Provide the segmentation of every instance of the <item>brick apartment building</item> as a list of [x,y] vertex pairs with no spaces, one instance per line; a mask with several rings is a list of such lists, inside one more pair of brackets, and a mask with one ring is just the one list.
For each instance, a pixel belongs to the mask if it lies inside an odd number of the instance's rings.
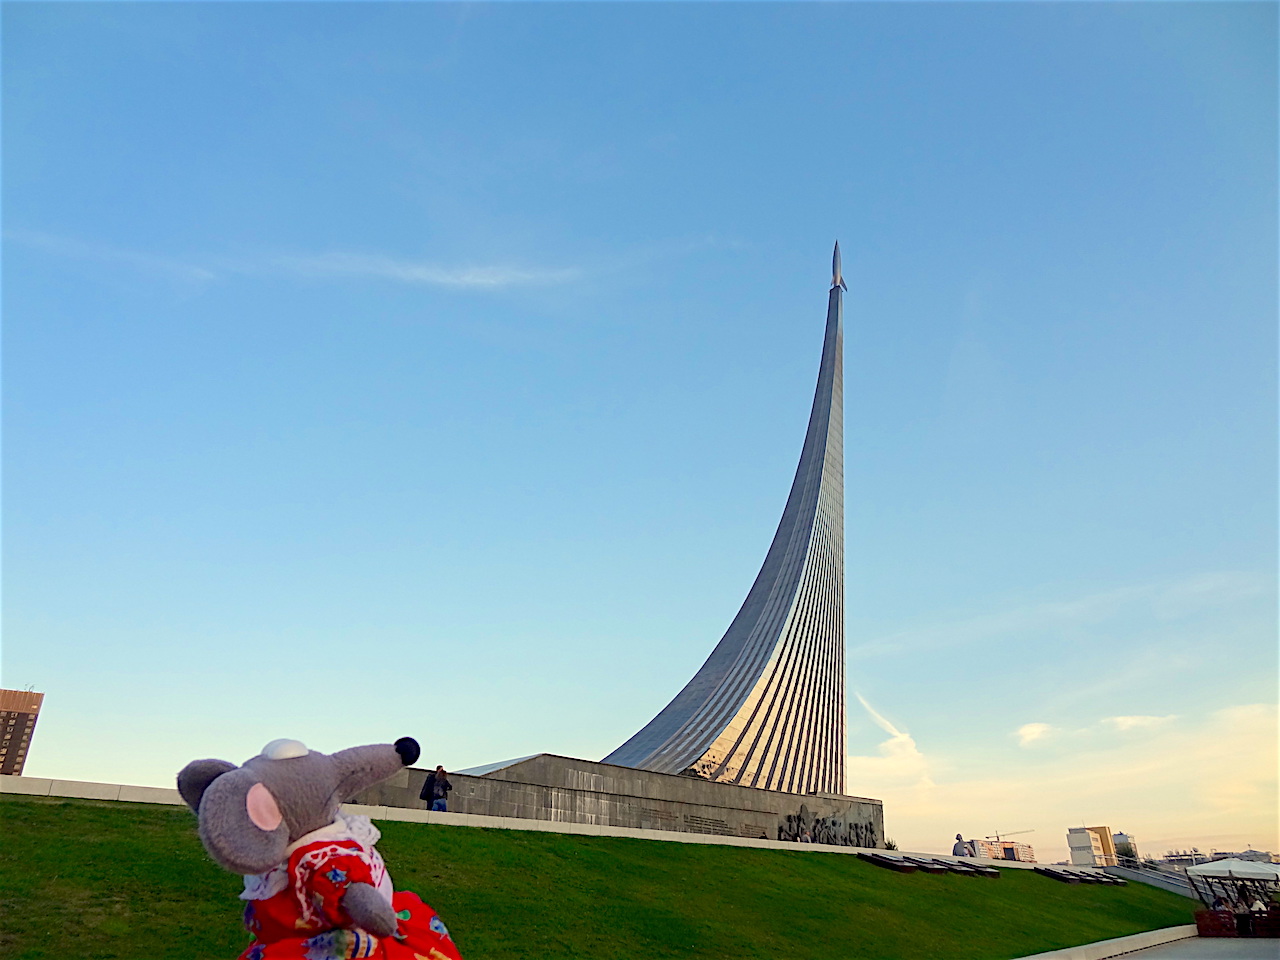
[[29,747],[36,722],[45,694],[28,691],[0,689],[0,775],[21,775],[24,763],[29,753]]
[[1014,860],[1024,862],[1037,862],[1032,845],[1005,840],[972,840],[975,856],[995,859]]

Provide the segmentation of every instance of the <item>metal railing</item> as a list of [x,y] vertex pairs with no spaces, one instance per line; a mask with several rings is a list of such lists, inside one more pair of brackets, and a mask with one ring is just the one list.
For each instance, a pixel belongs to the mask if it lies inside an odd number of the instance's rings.
[[1106,873],[1123,879],[1147,884],[1193,899],[1199,899],[1190,884],[1184,876],[1150,868],[1137,869],[1127,866],[1108,866],[1103,868]]

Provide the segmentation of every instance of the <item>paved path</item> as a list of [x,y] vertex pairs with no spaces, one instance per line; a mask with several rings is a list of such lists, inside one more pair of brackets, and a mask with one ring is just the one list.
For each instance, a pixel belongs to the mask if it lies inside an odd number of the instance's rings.
[[1280,956],[1280,939],[1193,938],[1178,941],[1125,954],[1123,960],[1277,960]]

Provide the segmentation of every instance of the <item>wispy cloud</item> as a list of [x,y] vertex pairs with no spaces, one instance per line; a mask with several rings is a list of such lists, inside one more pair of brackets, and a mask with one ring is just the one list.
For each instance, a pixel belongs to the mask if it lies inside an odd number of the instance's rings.
[[346,253],[328,253],[318,255],[277,257],[271,263],[285,271],[312,277],[362,277],[384,279],[402,283],[462,288],[497,288],[515,286],[562,284],[579,278],[582,272],[576,268],[539,268],[487,265],[447,266],[432,262],[399,260],[383,256]]
[[1169,582],[1125,586],[1076,598],[1032,604],[947,622],[913,627],[851,645],[849,659],[862,659],[981,644],[1012,637],[1098,624],[1128,613],[1139,613],[1154,622],[1181,619],[1207,610],[1255,600],[1275,592],[1275,584],[1269,576],[1247,572],[1214,572]]
[[1103,723],[1109,725],[1122,732],[1137,729],[1154,729],[1176,719],[1176,715],[1160,716],[1151,716],[1136,715],[1132,716],[1116,716],[1104,718]]
[[1072,738],[1078,741],[1082,738],[1097,737],[1104,731],[1126,732],[1135,730],[1144,731],[1154,730],[1176,719],[1176,715],[1159,716],[1139,715],[1105,717],[1093,724],[1074,728],[1059,728],[1043,722],[1029,722],[1017,728],[1015,734],[1019,747],[1027,747],[1052,737],[1060,741],[1063,737]]
[[[1053,730],[1057,750],[1030,752],[987,743],[935,755],[858,698],[889,737],[873,756],[849,756],[847,792],[884,800],[888,832],[905,850],[946,850],[957,830],[978,837],[999,829],[1033,827],[1035,832],[1019,838],[1031,843],[1042,862],[1066,857],[1065,829],[1081,823],[1102,824],[1136,834],[1142,853],[1192,846],[1240,849],[1247,844],[1274,850],[1278,842],[1274,813],[1277,803],[1277,706],[1263,703],[1230,706],[1199,718],[1173,717],[1104,718],[1076,731]],[[1118,720],[1140,720],[1128,729],[1146,729],[1148,737],[1114,737]]]
[[890,736],[878,746],[879,757],[849,756],[847,766],[849,783],[856,785],[864,783],[883,784],[894,784],[896,788],[927,792],[934,787],[928,763],[909,733],[899,729],[870,705],[862,695],[855,692],[855,696],[876,725]]
[[903,732],[899,731],[890,721],[872,707],[864,697],[859,693],[855,692],[855,696],[866,711],[878,727],[895,738],[901,738],[907,736]]
[[346,278],[386,280],[397,283],[477,290],[522,286],[555,285],[573,281],[583,276],[579,267],[551,268],[485,263],[454,265],[424,260],[404,260],[376,254],[341,252],[277,255],[236,258],[210,258],[200,263],[44,233],[24,231],[5,231],[4,240],[40,250],[57,257],[117,265],[144,273],[161,274],[173,279],[204,283],[232,276],[289,276],[320,280]]
[[1023,724],[1016,732],[1020,747],[1026,747],[1033,743],[1046,737],[1053,729],[1049,724],[1038,722]]
[[139,272],[164,275],[169,278],[190,282],[205,283],[215,279],[218,275],[210,268],[175,259],[108,245],[87,242],[40,232],[6,230],[4,234],[5,241],[40,250],[58,257],[123,266]]

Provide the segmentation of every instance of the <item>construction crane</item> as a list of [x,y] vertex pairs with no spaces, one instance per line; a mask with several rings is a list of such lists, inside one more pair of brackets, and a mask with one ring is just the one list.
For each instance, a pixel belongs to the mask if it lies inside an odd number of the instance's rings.
[[990,840],[1000,841],[1005,837],[1035,832],[1034,828],[1033,829],[1024,830],[1002,833],[998,832],[994,835],[987,836],[983,839]]

